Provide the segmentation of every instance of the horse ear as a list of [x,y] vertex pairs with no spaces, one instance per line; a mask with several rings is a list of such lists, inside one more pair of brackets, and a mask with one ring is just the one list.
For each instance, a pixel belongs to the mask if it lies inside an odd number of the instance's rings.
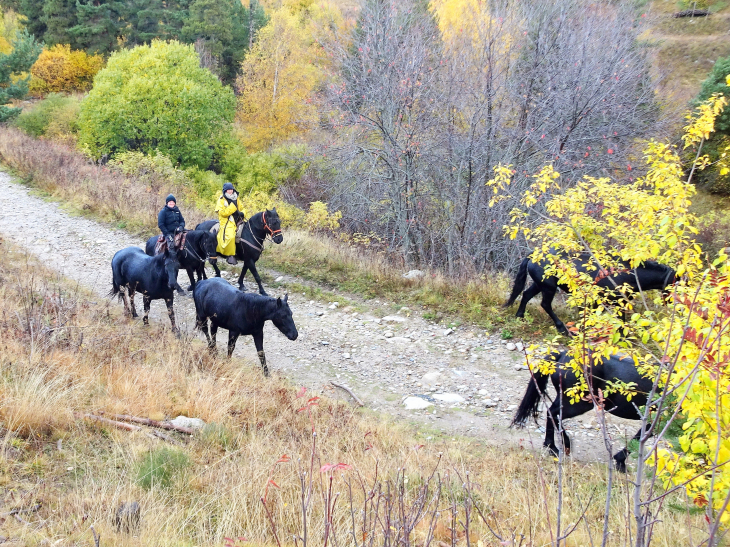
[[285,293],[285,296],[283,302],[286,303],[288,302],[288,293]]
[[278,297],[277,300],[277,306],[278,308],[282,307],[282,301],[280,297]]
[[276,213],[276,208],[275,206],[272,210],[272,212]]

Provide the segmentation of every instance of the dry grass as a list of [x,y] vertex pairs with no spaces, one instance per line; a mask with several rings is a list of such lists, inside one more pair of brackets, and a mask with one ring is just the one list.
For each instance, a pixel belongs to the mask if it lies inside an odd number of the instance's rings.
[[[352,469],[334,472],[332,496],[339,494],[331,522],[337,545],[352,545],[350,499],[360,545],[383,545],[385,535],[402,533],[403,518],[420,497],[428,503],[422,516],[413,520],[410,540],[421,546],[431,528],[435,536],[432,547],[468,544],[461,525],[451,532],[452,509],[463,523],[468,499],[477,503],[490,523],[504,538],[525,535],[524,545],[547,545],[556,520],[557,474],[552,460],[523,449],[486,448],[473,440],[445,437],[429,431],[414,431],[378,415],[322,398],[308,411],[299,411],[310,398],[278,377],[263,379],[257,365],[236,359],[229,361],[211,357],[198,339],[176,339],[166,330],[124,320],[117,307],[81,292],[4,245],[0,245],[0,451],[0,535],[22,545],[93,545],[90,525],[102,536],[101,545],[224,546],[226,537],[246,537],[249,545],[274,545],[273,531],[260,500],[270,476],[279,488],[269,486],[267,505],[282,544],[293,545],[292,536],[301,533],[300,470],[313,471],[312,501],[307,512],[310,544],[323,545],[328,474],[319,471],[325,463],[347,463]],[[588,529],[595,539],[601,533],[605,467],[570,463],[566,468],[564,523],[577,522],[591,496],[585,520],[569,539],[567,545],[588,545]],[[108,429],[74,416],[86,412],[126,413],[159,419],[183,414],[202,418],[209,425],[191,438],[179,438],[176,447],[142,433]],[[654,546],[683,544],[690,526],[699,526],[698,518],[666,511],[660,515]],[[614,485],[611,545],[627,542],[627,484]],[[122,501],[139,501],[142,511],[141,527],[130,534],[114,527],[114,514]],[[472,511],[469,537],[487,546],[500,544]],[[362,538],[360,508],[371,491],[378,503],[377,515]],[[149,489],[139,479],[152,468],[157,479]],[[292,459],[276,465],[283,453]],[[314,451],[312,426],[317,431]],[[427,496],[420,488],[431,485]]]
[[170,193],[175,194],[180,205],[186,212],[186,224],[193,226],[206,218],[204,213],[185,205],[193,201],[190,188],[171,185],[169,181],[152,179],[149,184],[86,160],[82,154],[65,144],[43,139],[36,139],[15,128],[3,127],[0,131],[0,161],[20,174],[25,183],[65,203],[71,209],[79,213],[92,216],[134,233],[145,235],[157,233],[157,214],[164,203],[165,196]]

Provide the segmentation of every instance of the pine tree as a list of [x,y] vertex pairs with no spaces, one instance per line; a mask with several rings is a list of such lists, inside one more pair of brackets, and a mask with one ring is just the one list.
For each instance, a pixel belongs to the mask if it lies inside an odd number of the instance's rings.
[[79,48],[84,49],[89,53],[97,53],[106,54],[119,49],[119,42],[123,35],[123,31],[127,25],[127,21],[131,6],[127,2],[115,0],[77,0],[76,7],[77,24],[68,31],[75,38]]
[[28,73],[43,48],[27,30],[22,30],[12,42],[13,50],[8,54],[0,54],[0,122],[5,122],[15,117],[20,113],[21,109],[7,106],[11,99],[19,99],[25,96],[28,91],[29,76],[25,78],[13,81],[10,76]]
[[42,38],[47,46],[52,46],[58,44],[66,44],[70,45],[72,49],[78,49],[75,36],[68,31],[78,23],[76,12],[76,0],[45,0],[43,7],[43,14],[42,18],[45,23],[46,28]]

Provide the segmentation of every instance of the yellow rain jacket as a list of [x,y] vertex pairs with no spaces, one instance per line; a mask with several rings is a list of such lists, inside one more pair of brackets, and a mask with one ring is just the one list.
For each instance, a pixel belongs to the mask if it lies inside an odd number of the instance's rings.
[[245,214],[239,198],[238,202],[238,206],[234,203],[228,201],[224,196],[220,196],[216,205],[215,211],[218,215],[220,226],[217,236],[218,243],[217,248],[218,253],[225,256],[231,256],[235,255],[235,246],[236,224],[232,216],[237,210]]

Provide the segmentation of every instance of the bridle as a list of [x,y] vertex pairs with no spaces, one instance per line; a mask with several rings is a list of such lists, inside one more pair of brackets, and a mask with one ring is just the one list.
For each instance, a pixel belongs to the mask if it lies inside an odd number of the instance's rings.
[[[251,226],[251,218],[247,223],[246,223],[249,229],[249,231],[254,240],[258,245],[258,246],[248,241],[241,237],[241,242],[255,249],[260,252],[263,252],[263,245],[267,235],[266,233],[260,241],[253,232]],[[272,238],[276,235],[281,233],[282,229],[272,230],[268,224],[265,217],[265,210],[261,214],[264,228]]]
[[264,227],[269,233],[272,238],[277,234],[282,232],[282,230],[281,229],[273,230],[269,227],[268,223],[267,223],[265,215],[266,211],[262,211],[262,218]]

